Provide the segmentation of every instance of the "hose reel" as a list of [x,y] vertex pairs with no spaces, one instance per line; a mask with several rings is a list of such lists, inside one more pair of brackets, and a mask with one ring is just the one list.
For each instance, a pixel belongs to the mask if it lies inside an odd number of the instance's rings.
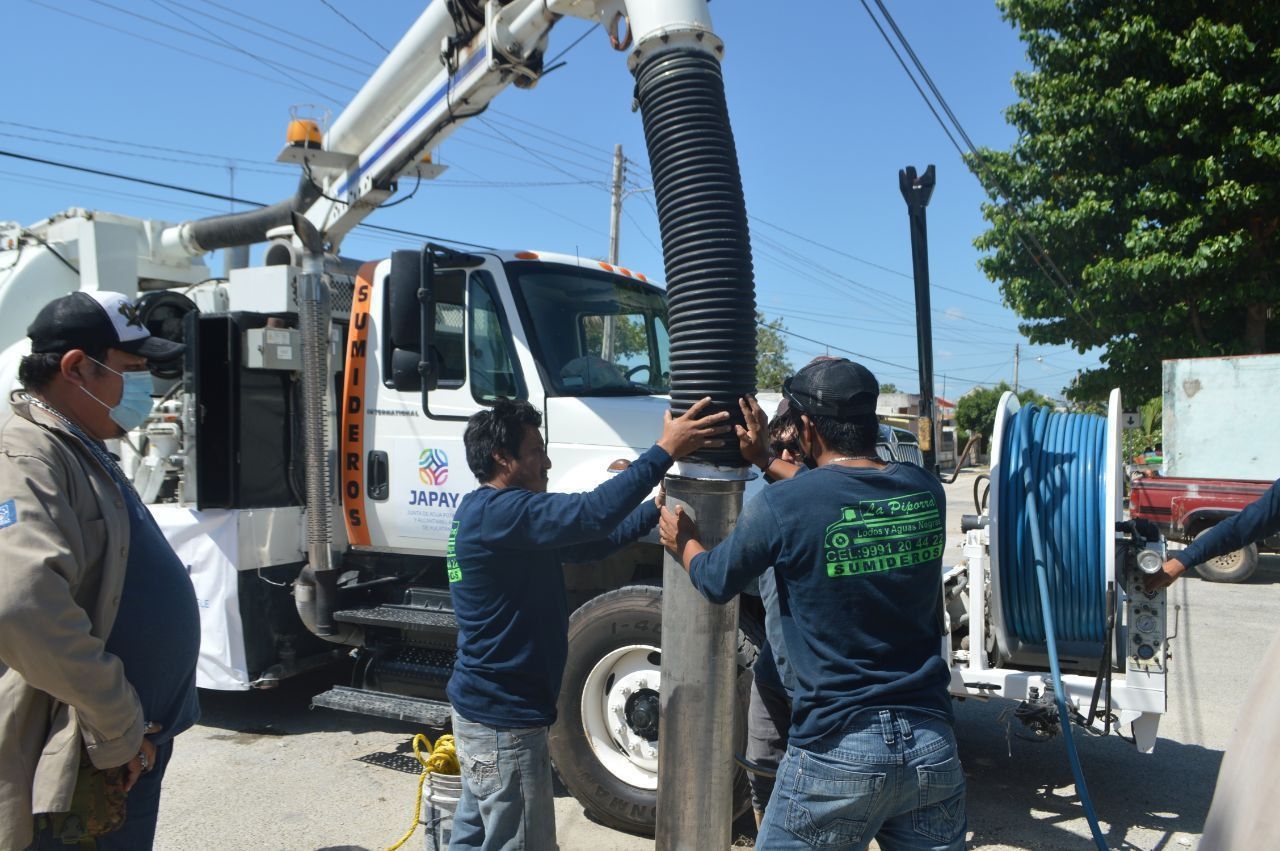
[[1005,393],[998,406],[994,437],[996,452],[991,471],[991,594],[999,661],[1039,668],[1049,665],[1046,630],[1036,578],[1036,558],[1043,559],[1049,582],[1049,601],[1062,669],[1094,673],[1106,654],[1109,590],[1116,577],[1115,527],[1121,515],[1122,483],[1120,472],[1120,393],[1112,390],[1107,416],[1058,412],[1036,406],[1021,406],[1013,392]]

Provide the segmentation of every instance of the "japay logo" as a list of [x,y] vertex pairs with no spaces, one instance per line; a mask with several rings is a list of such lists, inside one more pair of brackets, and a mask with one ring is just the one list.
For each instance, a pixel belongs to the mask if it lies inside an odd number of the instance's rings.
[[447,454],[442,450],[429,448],[422,451],[419,458],[418,467],[420,479],[424,484],[436,486],[443,485],[448,479],[449,471]]

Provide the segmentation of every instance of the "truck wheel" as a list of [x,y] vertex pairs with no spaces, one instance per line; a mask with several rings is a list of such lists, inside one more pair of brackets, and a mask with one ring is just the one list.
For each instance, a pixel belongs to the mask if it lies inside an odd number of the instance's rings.
[[[1258,561],[1258,550],[1256,544],[1250,544],[1243,548],[1212,559],[1195,566],[1195,569],[1203,579],[1214,582],[1237,583],[1245,581],[1255,572]],[[1196,538],[1206,533],[1207,529],[1197,533]]]
[[[592,598],[570,617],[568,659],[558,707],[558,719],[549,734],[549,753],[561,781],[595,821],[616,829],[650,835],[655,831],[658,770],[658,725],[661,630],[661,588],[653,586],[629,586]],[[735,747],[740,754],[745,744],[747,703],[759,632],[739,629],[737,697],[734,714]],[[751,806],[745,772],[735,766],[734,818]]]

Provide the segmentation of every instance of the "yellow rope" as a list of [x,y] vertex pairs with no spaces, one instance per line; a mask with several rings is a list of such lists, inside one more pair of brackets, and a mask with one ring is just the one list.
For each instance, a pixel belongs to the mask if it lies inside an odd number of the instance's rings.
[[[420,822],[423,787],[430,773],[459,775],[460,771],[454,744],[454,738],[450,735],[442,735],[433,746],[430,740],[423,733],[415,734],[412,744],[414,755],[423,768],[418,781],[412,824],[409,830],[393,845],[385,851],[398,851],[413,835]],[[428,756],[423,756],[423,749],[429,752]]]

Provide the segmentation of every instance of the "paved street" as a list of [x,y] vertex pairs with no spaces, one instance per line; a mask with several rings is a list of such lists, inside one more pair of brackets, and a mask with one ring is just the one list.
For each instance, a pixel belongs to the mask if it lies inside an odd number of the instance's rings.
[[[388,848],[412,823],[417,777],[359,759],[404,749],[415,730],[409,725],[307,708],[309,697],[327,684],[322,675],[291,682],[271,693],[202,693],[205,715],[201,725],[181,737],[169,775],[156,847],[162,851],[186,851],[191,848],[326,851]],[[1280,604],[1280,559],[1266,556],[1251,582],[1238,586],[1211,585],[1193,577],[1176,584],[1171,602],[1180,606],[1168,711],[1155,753],[1143,756],[1119,738],[1078,740],[1088,786],[1110,847],[1156,851],[1194,847],[1202,826],[1217,769],[1248,679],[1274,631]],[[988,851],[1082,849],[1091,845],[1061,739],[1035,743],[1001,721],[1002,704],[970,701],[958,706],[960,744],[969,780],[970,848]],[[561,790],[557,799],[559,838],[564,851],[627,851],[653,848],[652,840],[620,833],[589,822],[576,802]],[[950,486],[948,565],[960,559],[959,515],[972,512],[972,472]],[[749,825],[738,823],[739,844],[750,845]],[[423,848],[420,831],[404,847]]]

